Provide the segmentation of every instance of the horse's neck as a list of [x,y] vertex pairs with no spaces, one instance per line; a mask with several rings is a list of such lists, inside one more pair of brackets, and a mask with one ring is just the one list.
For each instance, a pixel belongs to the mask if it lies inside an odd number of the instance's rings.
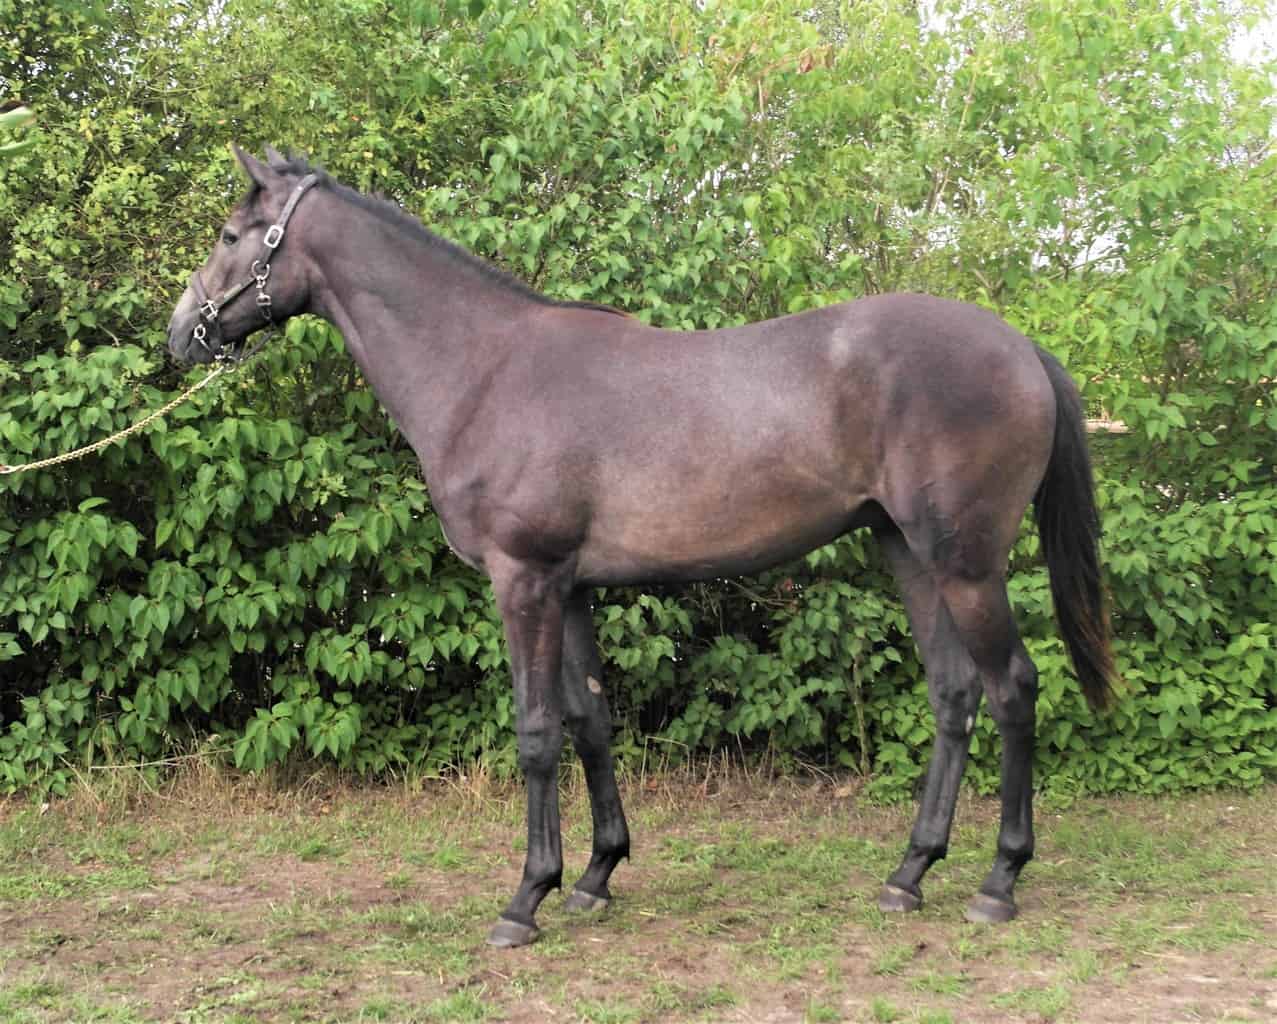
[[420,458],[428,480],[434,471],[445,471],[455,433],[469,418],[490,367],[501,360],[514,320],[527,311],[530,300],[485,277],[481,270],[406,232],[388,228],[362,211],[350,211],[349,221],[324,254],[316,258],[323,284],[312,292],[311,310],[336,325],[366,380]]

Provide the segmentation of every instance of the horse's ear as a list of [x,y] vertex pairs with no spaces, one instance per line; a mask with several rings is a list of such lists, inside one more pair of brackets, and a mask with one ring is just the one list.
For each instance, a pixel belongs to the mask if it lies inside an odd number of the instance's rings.
[[277,173],[257,159],[236,145],[232,144],[232,152],[250,179],[257,185],[267,190],[278,177]]
[[267,159],[267,163],[274,168],[285,168],[288,164],[287,159],[271,145],[266,145],[265,150],[265,155]]

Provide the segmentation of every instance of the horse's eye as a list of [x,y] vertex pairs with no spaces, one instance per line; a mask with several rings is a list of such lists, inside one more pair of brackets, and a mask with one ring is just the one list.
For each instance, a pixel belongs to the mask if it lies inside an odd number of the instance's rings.
[[234,245],[237,241],[238,237],[235,233],[228,229],[224,229],[222,232],[221,237],[222,242],[228,246]]

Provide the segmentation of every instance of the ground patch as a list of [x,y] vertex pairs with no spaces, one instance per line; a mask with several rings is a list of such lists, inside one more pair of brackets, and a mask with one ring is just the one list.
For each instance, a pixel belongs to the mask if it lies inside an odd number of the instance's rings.
[[[1000,929],[967,925],[961,913],[992,857],[997,804],[964,797],[950,857],[928,875],[924,910],[906,918],[883,916],[876,908],[877,888],[903,846],[912,809],[869,806],[852,785],[720,775],[693,784],[686,778],[635,781],[625,787],[635,841],[633,862],[617,870],[614,907],[601,919],[571,917],[553,894],[539,915],[545,937],[524,951],[491,951],[482,940],[521,871],[522,797],[516,789],[444,782],[397,788],[326,786],[276,792],[248,783],[183,788],[128,801],[77,800],[45,809],[12,800],[0,806],[0,1019],[21,1024],[75,1021],[277,1022],[558,1021],[833,1021],[1006,1022],[1262,1021],[1277,1018],[1277,877],[1270,865],[1277,834],[1277,790],[1153,799],[1088,800],[1039,814],[1038,855],[1020,883],[1022,918]],[[573,878],[589,856],[589,813],[580,779],[572,775],[564,803],[565,850]]]

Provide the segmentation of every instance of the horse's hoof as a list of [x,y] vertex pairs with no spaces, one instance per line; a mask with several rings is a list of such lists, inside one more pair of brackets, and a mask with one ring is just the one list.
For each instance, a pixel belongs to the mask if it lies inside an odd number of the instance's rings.
[[514,948],[524,946],[536,941],[540,934],[540,930],[534,925],[529,925],[504,918],[500,918],[489,934],[486,941],[488,945],[499,948]]
[[1017,916],[1018,910],[1013,902],[1007,901],[979,892],[972,899],[968,905],[964,918],[969,922],[983,924],[999,924],[1008,922]]
[[574,888],[564,902],[565,909],[571,912],[603,912],[610,906],[610,899],[591,894]]
[[910,912],[919,910],[922,904],[921,896],[891,884],[885,884],[880,895],[878,905],[881,911],[890,913],[897,912]]

